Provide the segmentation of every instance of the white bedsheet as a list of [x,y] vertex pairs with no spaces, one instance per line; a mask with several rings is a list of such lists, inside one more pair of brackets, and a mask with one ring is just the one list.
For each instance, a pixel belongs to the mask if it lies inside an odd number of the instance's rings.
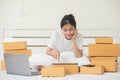
[[29,57],[30,64],[32,69],[36,70],[36,67],[37,65],[50,66],[53,64],[51,63],[78,63],[78,66],[86,65],[90,64],[90,63],[89,59],[85,56],[83,56],[80,58],[76,58],[74,57],[74,53],[70,51],[64,51],[66,52],[62,52],[60,53],[60,57],[59,61],[55,59],[51,56],[44,54],[40,54],[40,53],[32,55]]
[[5,71],[1,71],[0,69],[0,80],[120,80],[120,59],[118,59],[118,66],[119,64],[118,68],[118,72],[105,72],[104,74],[100,75],[86,74],[74,74],[66,75],[63,77],[43,77],[40,75],[30,76],[26,76],[14,75],[6,74],[6,72]]
[[14,75],[6,74],[6,72],[4,71],[0,71],[0,80],[120,80],[120,71],[116,72],[105,72],[104,74],[100,75],[85,74],[75,74],[67,75],[63,77],[43,77],[40,75],[30,76],[26,76]]

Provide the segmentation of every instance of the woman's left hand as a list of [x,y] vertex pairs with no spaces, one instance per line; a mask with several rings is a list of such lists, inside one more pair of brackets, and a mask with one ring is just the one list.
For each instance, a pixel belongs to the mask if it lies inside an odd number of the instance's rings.
[[73,37],[71,38],[72,40],[75,39],[76,35],[77,37],[78,31],[79,30],[75,30]]

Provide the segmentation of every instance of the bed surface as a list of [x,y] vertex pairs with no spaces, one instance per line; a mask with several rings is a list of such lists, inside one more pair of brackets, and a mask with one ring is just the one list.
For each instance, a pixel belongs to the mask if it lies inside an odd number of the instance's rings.
[[72,74],[70,75],[71,74],[64,76],[66,77],[42,77],[41,75],[31,76],[24,76],[14,75],[6,74],[6,72],[4,71],[0,71],[0,80],[120,80],[120,71],[116,72],[105,72],[104,74],[100,75],[86,74]]

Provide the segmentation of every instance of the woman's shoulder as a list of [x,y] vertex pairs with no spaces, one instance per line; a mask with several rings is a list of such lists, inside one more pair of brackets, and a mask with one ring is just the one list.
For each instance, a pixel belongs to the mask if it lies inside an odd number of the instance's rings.
[[52,36],[53,36],[57,37],[62,35],[62,34],[60,29],[56,29],[52,34]]
[[55,31],[51,34],[57,35],[61,33],[61,30],[59,29],[58,29],[54,30]]

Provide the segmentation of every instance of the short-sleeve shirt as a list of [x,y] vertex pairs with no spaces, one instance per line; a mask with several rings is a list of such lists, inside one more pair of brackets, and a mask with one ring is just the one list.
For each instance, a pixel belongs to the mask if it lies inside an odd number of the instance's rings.
[[[69,51],[73,51],[72,42],[71,40],[66,39],[64,35],[61,30],[57,30],[51,35],[48,45],[49,48],[56,49],[60,52]],[[83,49],[82,44],[82,39],[83,41],[82,35],[78,32],[77,36],[75,38],[76,43],[78,48],[81,49]]]

